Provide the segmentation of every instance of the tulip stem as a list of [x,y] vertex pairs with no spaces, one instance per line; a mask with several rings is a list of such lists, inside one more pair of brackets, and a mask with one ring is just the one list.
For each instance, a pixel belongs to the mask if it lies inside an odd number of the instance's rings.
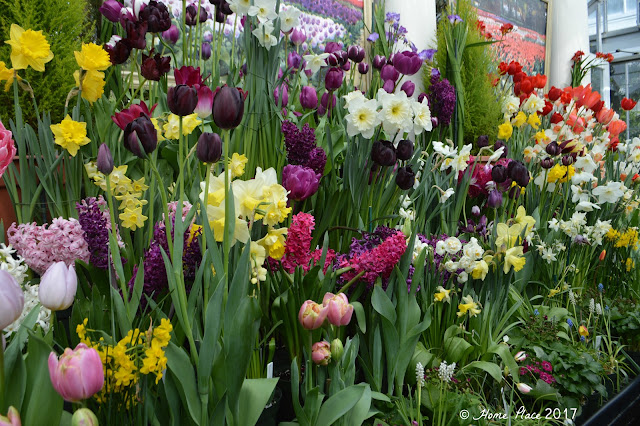
[[[5,384],[4,361],[4,348],[2,343],[0,341],[0,409],[3,409],[4,405],[4,393]],[[3,331],[1,330],[0,330],[1,333]]]

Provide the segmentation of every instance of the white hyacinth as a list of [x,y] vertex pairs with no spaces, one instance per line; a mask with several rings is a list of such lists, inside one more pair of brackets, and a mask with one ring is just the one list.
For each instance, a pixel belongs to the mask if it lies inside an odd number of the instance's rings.
[[424,387],[425,383],[424,376],[424,368],[423,366],[419,361],[416,365],[416,382],[418,387]]
[[571,289],[570,288],[568,297],[571,304],[575,306],[576,304],[576,302],[575,295]]
[[439,367],[438,372],[440,379],[444,382],[450,382],[453,376],[454,371],[456,366],[455,362],[449,365],[448,366],[446,361],[442,361],[442,362]]
[[593,314],[595,311],[595,302],[593,298],[591,298],[589,302],[589,310],[590,314]]
[[595,311],[597,315],[602,315],[602,308],[600,303],[597,303],[595,307]]

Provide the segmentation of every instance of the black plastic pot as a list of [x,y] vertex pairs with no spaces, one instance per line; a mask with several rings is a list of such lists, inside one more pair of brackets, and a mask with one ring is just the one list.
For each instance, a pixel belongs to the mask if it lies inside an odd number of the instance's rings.
[[258,420],[255,426],[276,426],[278,423],[277,416],[283,396],[280,388],[276,387],[274,390],[274,393],[269,404],[265,408]]
[[587,426],[593,426],[614,425],[618,426],[635,425],[640,424],[640,411],[638,408],[640,405],[640,376],[638,376],[616,396],[583,423],[576,422],[576,424]]

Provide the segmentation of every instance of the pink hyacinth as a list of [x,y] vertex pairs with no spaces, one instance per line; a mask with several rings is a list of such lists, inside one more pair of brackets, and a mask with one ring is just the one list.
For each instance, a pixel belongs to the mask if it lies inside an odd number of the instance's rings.
[[62,261],[68,266],[74,264],[77,259],[88,263],[90,256],[87,243],[84,238],[84,233],[78,220],[73,218],[69,219],[55,218],[50,225],[45,224],[40,227],[35,223],[17,225],[13,223],[7,231],[9,242],[24,259],[27,264],[32,270],[41,275],[46,271],[51,264]]
[[285,246],[285,254],[282,260],[283,269],[292,274],[297,266],[301,266],[307,272],[310,268],[310,259],[311,261],[310,249],[312,237],[312,232],[315,226],[315,218],[310,214],[301,212],[293,216],[291,225],[288,230],[288,234]]
[[372,285],[378,276],[386,280],[390,275],[393,269],[404,253],[407,247],[406,238],[401,231],[397,231],[376,247],[352,258],[343,260],[339,266],[341,268],[352,266],[352,270],[344,273],[342,277],[345,281],[349,281],[362,272],[365,274],[359,279]]

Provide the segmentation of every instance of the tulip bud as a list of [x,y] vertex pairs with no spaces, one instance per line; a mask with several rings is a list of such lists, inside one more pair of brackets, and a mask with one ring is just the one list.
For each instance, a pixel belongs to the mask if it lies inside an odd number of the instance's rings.
[[205,85],[200,85],[197,91],[198,102],[194,110],[200,118],[204,118],[208,117],[211,113],[213,104],[213,93],[209,87]]
[[348,55],[346,51],[342,50],[338,50],[332,53],[337,57],[338,61],[338,66],[342,66],[346,64],[348,61]]
[[361,46],[353,45],[355,46],[350,46],[347,52],[348,56],[349,59],[356,63],[361,63],[365,56],[365,50]]
[[6,417],[1,415],[0,416],[0,426],[21,426],[21,422],[20,415],[18,411],[14,406],[10,406]]
[[599,256],[599,260],[602,261],[604,261],[606,256],[606,250],[602,250],[602,251]]
[[[279,86],[274,89],[274,99],[277,106],[284,107],[287,105],[289,96],[288,95],[288,90],[287,85],[283,83],[283,84]],[[282,99],[280,99],[280,93],[282,90]]]
[[204,23],[207,19],[207,12],[204,7],[200,7],[200,13],[198,16],[198,7],[192,4],[186,7],[185,20],[185,24],[189,26],[196,26],[197,22]]
[[368,63],[364,62],[360,62],[358,65],[358,72],[363,75],[365,75],[369,72],[370,66]]
[[211,57],[212,53],[212,48],[211,44],[207,42],[203,42],[201,46],[200,53],[201,57],[203,60],[207,60]]
[[222,129],[229,130],[235,128],[241,123],[244,112],[244,102],[247,94],[239,88],[231,87],[224,85],[223,87],[215,89],[213,101],[213,119],[216,125]]
[[282,181],[282,185],[289,193],[289,198],[297,201],[301,201],[309,197],[317,192],[319,184],[319,181],[322,176],[310,168],[298,165],[286,165],[283,170]]
[[531,387],[521,382],[516,385],[518,390],[522,393],[524,394],[528,394],[532,389]]
[[123,6],[121,3],[115,0],[105,0],[99,9],[99,12],[108,20],[114,23],[120,22],[121,13]]
[[290,39],[294,45],[299,46],[303,44],[306,40],[306,34],[304,30],[300,30],[296,28],[291,32]]
[[554,162],[550,157],[545,157],[547,158],[542,159],[540,163],[542,168],[545,169],[549,169],[553,167],[555,163]]
[[383,90],[384,90],[388,93],[393,93],[395,89],[395,84],[393,80],[388,80],[384,82],[383,86]]
[[339,361],[342,357],[344,350],[343,344],[340,339],[335,338],[331,343],[330,346],[331,354],[331,358],[336,360]]
[[72,420],[72,426],[98,426],[99,424],[98,420],[96,416],[90,409],[86,408],[80,408],[73,413]]
[[398,144],[396,150],[397,158],[402,161],[409,160],[413,154],[414,150],[414,145],[412,141],[408,140],[401,140]]
[[409,98],[412,96],[415,90],[415,85],[412,81],[408,80],[406,81],[405,81],[401,87],[401,90],[405,92]]
[[376,55],[373,60],[372,65],[374,68],[380,71],[386,63],[386,59],[385,57],[380,55]]
[[317,108],[318,103],[318,99],[316,89],[312,86],[302,86],[300,93],[299,98],[301,106],[306,109],[313,109]]
[[561,153],[561,149],[555,141],[553,141],[548,144],[545,149],[548,155],[555,156]]
[[77,402],[91,397],[102,389],[104,382],[104,376],[102,363],[99,353],[93,348],[89,348],[83,343],[79,343],[73,351],[67,347],[59,359],[54,352],[51,352],[48,361],[48,365],[51,382],[54,388],[66,401],[73,402]]
[[339,57],[332,53],[326,58],[326,62],[328,66],[334,67],[338,66],[339,62],[338,58]]
[[328,309],[327,317],[328,317],[330,323],[335,326],[341,326],[348,325],[351,319],[353,312],[353,306],[349,304],[347,296],[343,293],[335,295],[331,293],[326,293],[323,299],[323,306]]
[[313,344],[312,349],[312,358],[313,362],[317,365],[328,365],[331,359],[331,353],[330,344],[325,341],[321,341]]
[[329,91],[338,90],[342,85],[344,74],[343,70],[339,68],[333,67],[328,70],[328,71],[325,77],[325,88]]
[[[321,104],[324,108],[328,108],[329,100],[329,92],[324,92],[321,98]],[[337,98],[335,94],[332,97],[332,101],[331,106],[332,110],[336,106]]]
[[106,144],[102,143],[99,148],[96,165],[99,172],[103,173],[103,174],[108,176],[113,170],[114,166],[114,161],[111,152],[109,148]]
[[516,182],[519,186],[524,187],[528,185],[530,178],[529,171],[523,163],[519,161],[511,161],[508,166],[507,169],[509,177]]
[[4,270],[0,270],[0,335],[2,330],[11,324],[20,317],[24,306],[24,297],[22,289],[11,274]]
[[157,145],[157,132],[149,117],[143,115],[128,123],[124,131],[124,147],[135,155],[141,158],[145,158],[146,155],[154,151]]
[[502,205],[503,201],[503,196],[501,192],[497,190],[494,190],[490,192],[487,200],[487,204],[489,208],[498,208]]
[[42,305],[47,308],[53,311],[63,310],[69,308],[72,304],[76,295],[77,285],[77,277],[73,265],[67,266],[63,261],[52,263],[41,278],[39,292],[39,298]]
[[569,155],[566,155],[562,157],[562,163],[564,166],[568,166],[572,164],[573,162],[573,157]]
[[328,314],[328,309],[322,305],[310,300],[306,300],[303,304],[300,309],[298,318],[303,328],[310,330],[314,330],[322,326]]
[[218,134],[206,132],[201,134],[198,140],[196,148],[196,157],[202,162],[211,164],[217,162],[221,158],[222,152],[222,140]]
[[177,85],[177,86],[169,88],[167,95],[167,101],[170,111],[179,116],[186,116],[193,113],[198,102],[197,91],[194,87],[190,87],[186,85]]
[[410,166],[405,166],[407,167],[402,167],[398,169],[396,176],[396,183],[398,187],[404,190],[408,190],[408,189],[412,188],[415,182],[415,174],[412,170]]
[[346,63],[341,66],[343,67],[341,67],[343,71],[350,71],[351,67],[351,62],[346,62]]
[[180,35],[179,29],[174,25],[172,24],[169,29],[163,32],[162,34],[162,38],[166,41],[171,44],[175,44],[178,40]]
[[508,176],[507,174],[507,170],[503,165],[499,164],[498,164],[494,166],[493,166],[491,171],[491,175],[492,179],[495,183],[502,183],[506,181]]
[[514,357],[514,359],[518,362],[524,361],[527,357],[527,355],[525,351],[519,351]]
[[385,81],[391,80],[395,83],[399,77],[399,72],[391,65],[384,65],[381,70],[380,75],[382,80]]
[[489,140],[488,135],[482,135],[477,138],[477,144],[478,148],[480,148],[487,147],[489,144]]
[[393,166],[396,162],[397,156],[396,151],[392,143],[388,141],[382,140],[378,140],[372,145],[371,156],[372,160],[376,163],[382,166]]

